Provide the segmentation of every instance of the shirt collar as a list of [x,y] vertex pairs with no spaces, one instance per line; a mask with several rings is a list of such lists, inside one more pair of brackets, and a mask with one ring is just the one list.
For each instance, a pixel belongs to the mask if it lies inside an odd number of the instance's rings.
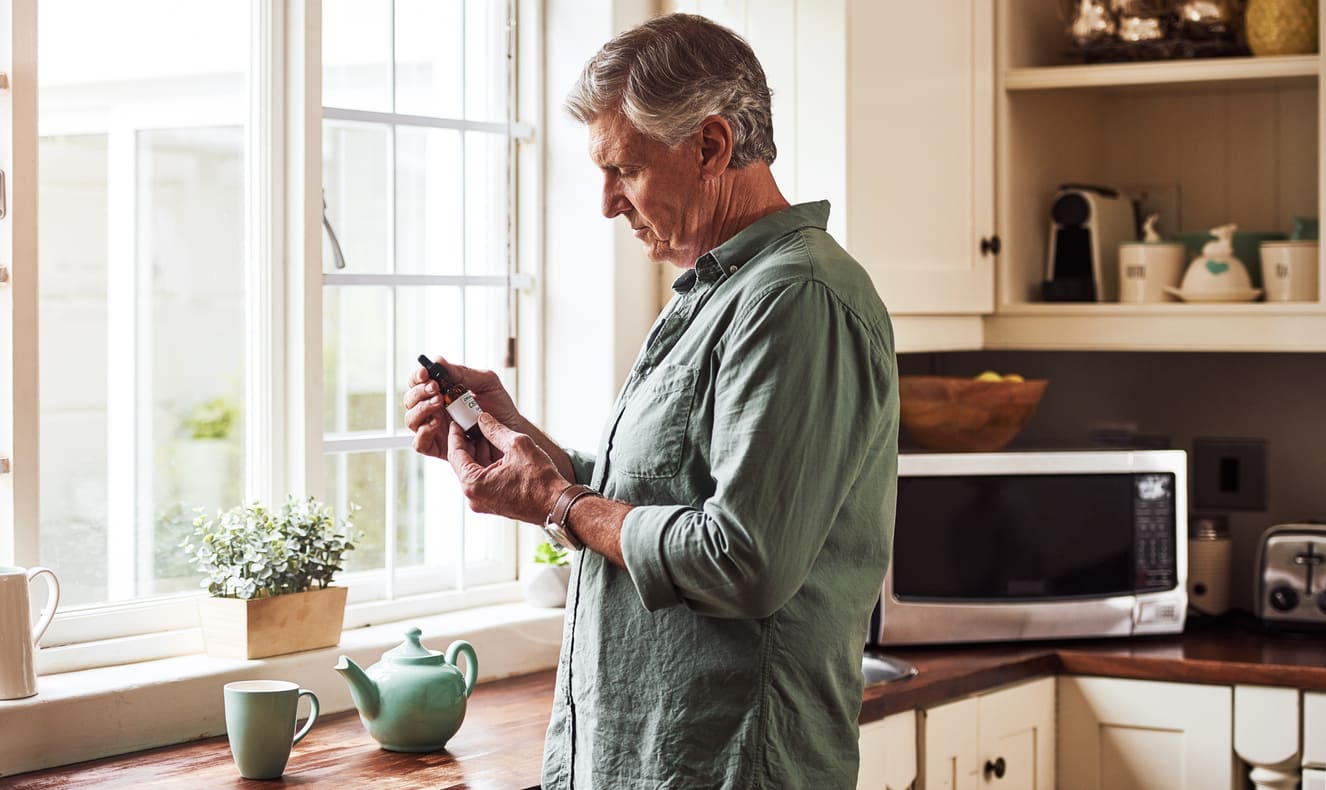
[[673,291],[686,294],[699,282],[712,283],[725,275],[730,276],[777,239],[790,233],[807,228],[826,229],[830,208],[827,200],[794,205],[757,220],[714,249],[699,258],[694,268],[686,270],[672,284]]
[[699,280],[716,279],[723,275],[731,276],[776,240],[791,233],[808,228],[826,230],[830,207],[827,200],[793,205],[757,220],[711,251],[697,261],[696,275]]

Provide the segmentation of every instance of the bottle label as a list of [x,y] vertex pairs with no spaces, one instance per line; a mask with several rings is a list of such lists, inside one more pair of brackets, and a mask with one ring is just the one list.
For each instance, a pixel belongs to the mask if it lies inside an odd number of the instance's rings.
[[459,424],[463,431],[467,431],[477,423],[478,416],[483,411],[471,393],[467,391],[446,407],[448,414]]

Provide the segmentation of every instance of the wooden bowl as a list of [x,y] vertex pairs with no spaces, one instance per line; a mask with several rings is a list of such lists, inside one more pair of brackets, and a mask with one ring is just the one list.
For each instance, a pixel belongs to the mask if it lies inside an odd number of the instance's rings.
[[899,378],[901,422],[915,441],[925,449],[948,452],[963,451],[992,451],[1002,449],[1019,433],[1036,410],[1048,383],[1045,379],[1023,381],[981,381],[964,377],[905,375]]

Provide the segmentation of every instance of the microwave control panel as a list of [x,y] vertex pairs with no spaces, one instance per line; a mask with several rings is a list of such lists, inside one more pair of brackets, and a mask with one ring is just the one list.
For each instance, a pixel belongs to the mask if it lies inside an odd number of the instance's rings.
[[1169,473],[1140,473],[1134,475],[1134,554],[1136,591],[1141,592],[1173,589],[1177,585],[1175,505],[1175,477]]

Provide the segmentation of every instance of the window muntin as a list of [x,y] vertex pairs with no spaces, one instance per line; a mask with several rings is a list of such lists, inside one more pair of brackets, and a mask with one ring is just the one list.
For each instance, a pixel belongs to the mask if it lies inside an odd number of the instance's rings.
[[[96,350],[83,357],[86,337],[42,337],[68,355],[50,364],[43,344],[41,375],[67,374],[40,386],[55,404],[57,395],[71,397],[66,367],[79,359],[77,374],[108,385],[82,394],[85,425],[100,424],[102,433],[72,430],[85,440],[63,460],[90,464],[98,477],[133,481],[125,487],[108,482],[80,485],[57,468],[41,470],[47,487],[58,491],[61,504],[79,503],[95,517],[88,522],[95,533],[71,542],[103,556],[96,566],[64,574],[66,593],[59,615],[43,641],[47,647],[151,632],[153,638],[86,645],[74,651],[44,651],[40,662],[48,672],[199,650],[193,593],[166,594],[179,579],[166,534],[181,527],[183,507],[158,506],[158,494],[172,489],[169,479],[144,481],[148,475],[165,475],[176,465],[187,465],[175,450],[141,449],[144,441],[162,439],[169,433],[151,411],[162,403],[139,399],[140,392],[165,389],[166,373],[146,369],[133,372],[128,388],[109,386],[127,379],[118,355],[132,354],[136,364],[152,353],[166,353],[148,339],[140,341],[137,316],[126,322],[116,318],[136,313],[139,289],[171,293],[168,281],[152,286],[152,277],[140,277],[139,236],[164,228],[139,216],[162,209],[159,200],[143,196],[166,188],[138,171],[139,165],[167,159],[165,148],[173,136],[191,137],[198,142],[212,132],[243,131],[243,236],[239,281],[279,290],[286,275],[280,239],[297,237],[304,229],[284,225],[294,214],[283,214],[282,189],[300,193],[300,184],[281,185],[280,144],[275,143],[284,109],[265,97],[283,95],[277,86],[284,75],[272,73],[261,64],[297,69],[282,56],[282,27],[271,19],[250,19],[248,14],[266,4],[208,4],[197,0],[152,6],[151,20],[90,0],[42,0],[41,147],[71,159],[66,165],[43,165],[44,173],[103,172],[102,166],[86,167],[87,152],[74,152],[73,141],[91,142],[93,154],[105,158],[105,180],[91,186],[79,199],[100,209],[76,228],[88,239],[106,238],[102,255],[78,261],[78,286],[108,293],[104,309],[69,304],[64,308],[92,321]],[[395,571],[363,570],[344,573],[355,606],[347,616],[347,626],[512,599],[514,585],[482,586],[514,578],[514,526],[472,516],[439,529],[420,528],[420,521],[436,524],[440,514],[462,507],[458,494],[445,490],[450,473],[443,464],[426,462],[409,450],[409,436],[399,429],[399,388],[411,370],[396,333],[386,368],[396,368],[383,392],[394,392],[382,410],[389,429],[327,435],[324,446],[329,460],[358,446],[376,445],[386,478],[396,481],[394,504],[383,494],[383,536],[392,535]],[[498,369],[515,392],[515,371],[504,367],[516,290],[531,286],[529,275],[511,273],[511,235],[516,229],[510,206],[515,141],[532,138],[529,126],[511,121],[509,106],[505,113],[466,112],[467,119],[405,117],[393,120],[332,117],[331,121],[386,129],[450,130],[451,137],[481,139],[461,161],[468,178],[487,169],[497,200],[484,200],[492,217],[507,215],[484,229],[484,242],[496,257],[487,254],[477,269],[494,273],[475,276],[462,268],[450,274],[380,272],[395,279],[388,331],[396,325],[397,306],[415,299],[401,286],[450,287],[464,330],[460,357],[470,364]],[[232,418],[241,447],[239,472],[227,473],[227,485],[271,487],[279,493],[302,485],[333,500],[331,484],[323,489],[323,468],[308,469],[308,480],[286,479],[282,464],[305,455],[306,447],[278,446],[286,438],[284,404],[268,402],[300,383],[283,377],[302,373],[304,365],[281,370],[282,345],[299,339],[282,334],[310,324],[306,318],[283,321],[280,293],[254,293],[245,293],[244,345],[246,356],[238,387],[247,395]],[[40,525],[33,523],[0,525],[16,541],[4,547],[25,563],[67,564],[57,541],[48,541],[47,554],[37,554]],[[493,30],[508,36],[509,4],[469,3],[501,16]],[[289,158],[299,157],[304,135],[298,128],[286,129]],[[59,39],[60,29],[47,16],[79,26],[78,34]],[[164,64],[181,70],[158,79],[143,71]],[[429,226],[426,230],[444,243],[456,245],[455,236]],[[441,205],[446,191],[436,185],[428,190],[431,205]],[[421,261],[456,261],[455,257],[432,252],[418,255]],[[431,556],[451,564],[442,584]],[[323,421],[318,404],[310,403],[305,411],[316,424]],[[41,419],[43,408],[23,414],[24,404],[14,419]],[[373,284],[342,273],[340,286]],[[466,85],[475,85],[481,70],[467,66]],[[306,28],[309,43],[318,44],[324,31]],[[469,30],[486,17],[466,11]],[[109,414],[132,413],[133,422],[110,419]],[[415,217],[415,229],[401,231],[404,240],[427,219]],[[43,316],[59,315],[58,307],[43,305]],[[389,182],[406,166],[391,163]],[[120,513],[119,529],[111,536],[113,513]],[[505,58],[497,36],[488,46]],[[476,106],[480,92],[469,88],[470,105]],[[125,464],[125,447],[133,447],[133,463]],[[434,343],[439,353],[454,353],[447,344]],[[420,491],[437,491],[421,506]],[[69,585],[72,576],[85,586],[80,592]],[[171,247],[163,238],[143,246]],[[316,194],[317,184],[304,184],[302,190]],[[206,36],[183,35],[180,31],[206,31]],[[286,300],[302,300],[299,293],[284,293]],[[353,2],[356,11],[376,4]],[[387,197],[395,201],[397,190],[393,183]],[[148,595],[117,601],[117,595]],[[471,48],[465,57],[471,61],[479,48]],[[490,72],[503,72],[498,58]],[[451,224],[466,231],[464,219]],[[269,255],[268,263],[249,256]],[[42,272],[59,271],[49,263]],[[132,279],[117,275],[133,270]]]
[[[515,580],[515,523],[469,514],[449,469],[442,463],[411,456],[400,403],[419,354],[441,355],[473,367],[504,370],[515,294],[513,175],[516,136],[528,131],[513,124],[514,103],[509,100],[509,5],[491,0],[432,2],[396,0],[372,5],[324,4],[324,190],[329,224],[340,247],[344,268],[338,267],[331,232],[323,236],[324,321],[325,487],[346,503],[361,505],[359,524],[366,534],[363,555],[353,561],[368,574],[382,572],[381,597],[461,589],[492,580]],[[367,13],[374,19],[353,35],[347,33]],[[513,392],[515,376],[504,372]],[[398,498],[379,496],[396,489]]]

